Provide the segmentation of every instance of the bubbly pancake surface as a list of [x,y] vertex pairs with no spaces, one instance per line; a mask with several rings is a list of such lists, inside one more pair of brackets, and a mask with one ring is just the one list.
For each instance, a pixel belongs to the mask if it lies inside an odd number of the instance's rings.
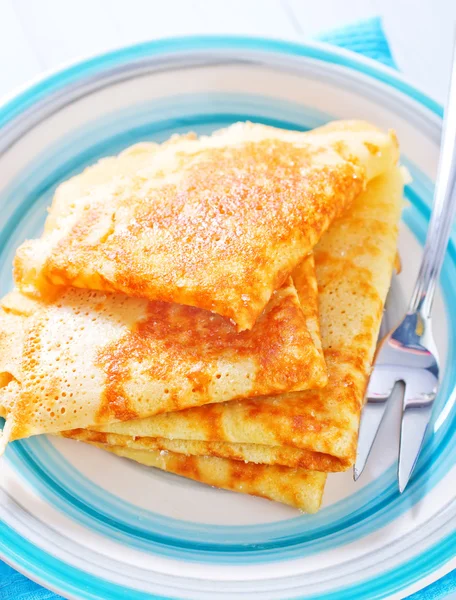
[[308,133],[291,132],[255,124],[241,123],[199,139],[182,136],[160,146],[146,144],[123,153],[119,158],[106,159],[58,191],[43,238],[26,243],[19,249],[15,262],[16,281],[23,290],[36,285],[43,291],[49,284],[121,292],[133,296],[199,307],[232,319],[240,330],[251,329],[275,290],[279,289],[294,268],[309,252],[333,219],[339,215],[364,188],[367,182],[393,164],[397,157],[396,138],[362,122],[344,122],[326,126]]
[[273,296],[252,330],[240,332],[227,319],[204,310],[182,305],[149,301],[124,295],[71,288],[63,290],[47,302],[34,300],[15,291],[4,299],[0,319],[0,407],[11,423],[10,439],[121,420],[130,420],[212,402],[221,402],[234,398],[326,385],[327,376],[319,335],[317,293],[313,258],[311,254],[298,268],[302,274],[300,298],[291,278]]
[[[107,425],[99,429],[122,437],[105,439],[104,443],[123,444],[131,448],[162,448],[190,454],[202,454],[328,471],[346,470],[355,460],[357,433],[365,388],[370,371],[385,300],[389,288],[396,251],[398,224],[402,208],[403,183],[400,169],[396,167],[371,182],[349,211],[333,223],[314,250],[317,276],[322,341],[330,380],[325,388],[285,394],[281,396],[246,399],[215,405],[210,405],[132,422]],[[292,278],[300,290],[300,274],[295,272]],[[88,435],[75,432],[75,438]]]

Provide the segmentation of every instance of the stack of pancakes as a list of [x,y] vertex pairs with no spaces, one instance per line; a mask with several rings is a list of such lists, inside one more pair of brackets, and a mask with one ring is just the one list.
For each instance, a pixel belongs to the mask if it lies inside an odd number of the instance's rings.
[[222,488],[262,496],[314,513],[320,506],[327,473],[346,470],[354,463],[360,414],[395,258],[403,188],[396,137],[363,122],[335,122],[305,134],[242,122],[208,136],[179,135],[162,144],[142,143],[91,167],[58,187],[41,238],[23,243],[14,260],[15,289],[3,299],[0,315],[0,416],[6,418],[0,443],[2,451],[8,442],[44,432],[80,440],[117,455]]

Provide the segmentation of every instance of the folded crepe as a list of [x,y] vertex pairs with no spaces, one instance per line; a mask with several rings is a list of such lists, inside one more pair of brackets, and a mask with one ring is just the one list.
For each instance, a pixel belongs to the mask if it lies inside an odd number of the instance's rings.
[[291,278],[275,293],[252,330],[240,332],[227,319],[204,310],[182,305],[149,301],[117,294],[73,288],[57,290],[55,297],[46,301],[38,301],[16,291],[4,298],[0,312],[0,415],[7,418],[0,447],[4,447],[7,441],[42,433],[46,433],[122,420],[130,420],[207,403],[326,385],[327,375],[319,335],[317,293],[313,256],[309,255],[297,268],[299,296]]
[[170,452],[148,451],[133,450],[126,448],[114,446],[109,447],[97,446],[116,455],[130,459],[149,467],[153,467],[213,486],[224,489],[262,497],[289,505],[309,513],[315,513],[320,507],[326,479],[326,474],[306,471],[278,466],[247,464],[236,461],[213,457],[199,456],[187,456]]
[[[331,455],[289,446],[284,446],[249,443],[237,443],[181,439],[169,439],[169,438],[119,434],[80,428],[61,432],[57,436],[93,444],[106,449],[114,447],[137,451],[168,452],[189,456],[217,457],[245,463],[261,465],[280,465],[286,467],[304,469],[308,471],[331,472],[344,470],[340,460]],[[137,431],[135,423],[132,430]]]
[[18,286],[29,293],[37,288],[45,295],[49,285],[68,286],[125,293],[130,296],[188,305],[212,311],[235,321],[239,330],[251,329],[275,291],[282,286],[293,270],[311,250],[333,219],[342,213],[365,187],[367,182],[394,164],[399,154],[394,134],[387,134],[366,123],[348,121],[334,123],[307,133],[287,131],[252,123],[239,123],[208,136],[180,136],[162,145],[146,144],[99,163],[58,190],[42,239],[26,242],[18,251],[15,262],[15,275]]
[[[385,300],[389,287],[395,258],[398,227],[402,206],[403,181],[400,169],[396,167],[371,182],[347,213],[333,223],[314,250],[319,294],[320,323],[323,346],[329,377],[326,388],[263,398],[246,399],[161,415],[147,419],[105,425],[98,428],[99,434],[81,431],[65,432],[67,437],[141,450],[168,450],[182,454],[212,456],[321,471],[336,471],[348,469],[355,460],[358,427],[366,384],[369,376]],[[296,273],[294,280],[299,291],[301,278]]]

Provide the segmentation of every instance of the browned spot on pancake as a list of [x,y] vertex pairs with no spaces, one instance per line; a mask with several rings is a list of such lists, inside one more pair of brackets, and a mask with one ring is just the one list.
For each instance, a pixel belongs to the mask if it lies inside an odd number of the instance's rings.
[[378,294],[372,284],[372,272],[367,268],[356,264],[355,259],[356,255],[360,254],[360,247],[356,247],[341,257],[327,251],[322,250],[317,247],[314,253],[315,260],[318,276],[318,287],[320,291],[329,285],[337,286],[345,279],[350,281],[357,280],[362,287],[362,290],[357,287],[352,291],[365,298],[366,294],[378,300]]
[[199,369],[188,372],[187,377],[192,385],[192,393],[201,394],[206,394],[211,383],[213,379],[213,375]]
[[5,387],[12,381],[14,380],[14,378],[12,374],[8,372],[0,371],[0,388]]
[[347,153],[348,150],[347,145],[344,141],[337,141],[332,144],[333,149],[339,154],[344,157]]
[[300,468],[306,470],[328,472],[336,472],[341,470],[345,470],[345,466],[339,458],[327,454],[305,450],[300,450],[298,460],[294,462],[280,463],[290,467]]
[[365,141],[364,144],[365,146],[371,154],[375,156],[380,154],[380,150],[379,146],[373,143]]
[[[115,361],[105,360],[104,365],[101,361],[97,364],[105,369],[106,377],[105,386],[99,408],[94,422],[105,422],[111,417],[115,420],[125,421],[134,419],[138,417],[138,413],[131,408],[129,404],[129,399],[123,387],[129,378],[129,374],[117,368]],[[102,361],[104,357],[100,357]]]
[[163,412],[174,411],[178,410],[185,409],[184,403],[182,399],[182,395],[180,389],[176,389],[170,384],[168,388],[166,388],[169,392],[165,395],[167,396],[167,400],[162,407],[158,407],[158,410],[156,414],[162,414]]
[[24,265],[22,260],[19,260],[15,257],[13,260],[13,273],[14,281],[16,281],[20,282],[28,280],[28,271],[24,269]]
[[186,477],[196,480],[200,481],[204,478],[202,478],[198,464],[198,457],[175,454],[173,454],[173,462],[176,462],[179,474]]
[[[306,426],[308,423],[308,419],[302,415],[296,415],[292,417],[292,424],[293,428],[302,430],[307,428]],[[321,429],[321,424],[319,423],[317,428]]]
[[329,348],[325,350],[325,356],[331,376],[331,387],[334,387],[335,382],[342,382],[344,387],[358,375],[364,374],[365,370],[365,361],[369,350],[364,347],[354,349],[336,348]]
[[223,404],[213,404],[204,406],[199,412],[197,417],[198,421],[198,428],[204,429],[204,438],[209,441],[214,440],[224,440],[223,415]]
[[139,415],[131,408],[129,397],[123,386],[131,379],[131,361],[135,359],[139,361],[143,358],[148,348],[144,348],[143,322],[124,336],[121,340],[110,343],[99,351],[95,365],[104,371],[106,377],[105,382],[105,388],[102,393],[102,399],[99,406],[95,422],[106,422],[110,417],[123,421],[136,419]]
[[242,483],[252,483],[257,476],[264,470],[264,465],[258,465],[252,468],[252,465],[249,463],[232,462],[230,465],[230,478],[232,482],[233,487],[237,485],[242,485]]
[[61,432],[60,431],[60,435],[66,438],[82,440],[88,442],[103,444],[108,444],[109,435],[103,432],[99,432],[83,429],[74,429]]
[[398,251],[395,255],[394,265],[394,269],[396,273],[396,274],[400,274],[402,270],[402,265],[401,258]]
[[246,415],[246,420],[255,422],[257,419],[265,417],[265,409],[267,406],[267,418],[273,420],[274,416],[280,415],[282,411],[281,408],[264,402],[262,398],[253,399],[243,404]]
[[[267,476],[271,468],[267,465],[240,462],[238,461],[231,461],[227,464],[228,470],[228,476],[227,485],[230,489],[243,492],[252,495],[263,497],[268,497],[261,489],[262,485],[262,480]],[[278,466],[274,466],[274,471],[277,470],[275,474],[280,476],[280,470],[286,468]]]
[[208,455],[212,456],[225,458],[233,460],[244,461],[245,457],[239,445],[237,444],[207,442],[206,444],[207,450]]
[[[102,207],[88,207],[84,211],[79,220],[73,226],[69,235],[60,239],[57,243],[54,254],[58,257],[65,253],[69,254],[69,260],[60,266],[56,264],[51,255],[47,259],[43,267],[42,272],[45,279],[57,282],[61,285],[68,286],[72,285],[77,277],[80,269],[77,263],[77,250],[82,244],[87,254],[86,259],[90,259],[90,253],[94,253],[99,243],[98,239],[92,244],[88,243],[88,238],[93,228],[96,227],[105,212]],[[15,260],[16,276],[23,275],[19,271],[21,268],[20,261]],[[70,259],[73,255],[74,259]]]
[[325,427],[325,422],[321,412],[313,414],[312,407],[317,411],[321,411],[321,400],[317,393],[304,394],[298,393],[288,395],[276,403],[273,399],[263,399],[251,400],[245,403],[246,421],[262,427],[274,440],[274,444],[286,446],[295,445],[300,446],[300,439],[307,431],[315,432]]

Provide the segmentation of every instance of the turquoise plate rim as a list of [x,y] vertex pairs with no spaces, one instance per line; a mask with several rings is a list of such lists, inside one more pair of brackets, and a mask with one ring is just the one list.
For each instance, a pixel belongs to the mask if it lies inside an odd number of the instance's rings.
[[[388,67],[379,64],[372,60],[324,43],[296,43],[269,39],[232,36],[192,36],[158,40],[125,47],[84,60],[44,77],[20,93],[0,107],[0,129],[17,118],[35,103],[81,78],[95,75],[107,68],[118,67],[147,56],[157,56],[185,51],[241,49],[309,58],[349,68],[384,83],[408,96],[426,108],[440,119],[444,111],[439,104]],[[114,584],[70,566],[59,559],[46,553],[24,539],[4,523],[0,523],[0,530],[3,534],[0,549],[3,559],[16,569],[58,593],[70,594],[79,598],[123,598],[127,590],[131,599],[164,598]],[[406,561],[384,573],[364,582],[312,597],[320,599],[347,598],[359,594],[371,598],[383,597],[409,585],[443,565],[454,556],[454,547],[456,543],[456,531],[429,549],[425,556]]]

